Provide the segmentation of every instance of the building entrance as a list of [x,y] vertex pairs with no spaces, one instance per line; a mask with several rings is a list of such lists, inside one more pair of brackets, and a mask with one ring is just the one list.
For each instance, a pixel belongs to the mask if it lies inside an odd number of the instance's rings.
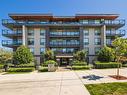
[[61,66],[66,66],[70,65],[71,61],[72,63],[73,57],[74,56],[56,56],[56,59],[60,67]]
[[69,65],[69,58],[60,58],[60,66],[65,66]]

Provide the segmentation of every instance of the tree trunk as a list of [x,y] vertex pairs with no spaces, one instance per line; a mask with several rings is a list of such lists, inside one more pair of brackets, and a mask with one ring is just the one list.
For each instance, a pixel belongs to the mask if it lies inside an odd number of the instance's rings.
[[120,57],[118,57],[117,62],[118,63],[117,70],[117,75],[119,78],[120,74],[120,66],[119,61]]

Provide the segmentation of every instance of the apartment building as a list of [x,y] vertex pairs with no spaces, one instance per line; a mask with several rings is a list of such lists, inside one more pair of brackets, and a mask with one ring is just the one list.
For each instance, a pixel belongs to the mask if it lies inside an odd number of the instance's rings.
[[77,14],[74,16],[54,16],[51,14],[9,14],[10,19],[3,19],[1,24],[7,28],[2,30],[2,34],[3,36],[8,38],[8,40],[3,40],[2,43],[3,46],[11,48],[15,51],[19,45],[25,45],[29,47],[31,51],[37,60],[38,63],[41,63],[42,58],[41,57],[41,53],[45,51],[48,47],[49,48],[54,51],[56,58],[56,59],[61,65],[63,64],[67,64],[71,61],[73,60],[73,53],[79,50],[85,49],[88,53],[88,59],[90,64],[95,58],[98,51],[105,45],[112,46],[112,42],[115,38],[116,36],[121,37],[125,35],[125,30],[121,29],[125,24],[125,20],[123,19],[116,19],[120,16],[117,14]]

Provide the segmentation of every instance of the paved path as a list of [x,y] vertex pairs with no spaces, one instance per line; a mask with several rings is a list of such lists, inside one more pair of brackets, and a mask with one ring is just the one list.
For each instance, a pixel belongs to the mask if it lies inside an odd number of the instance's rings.
[[[89,93],[84,86],[84,84],[92,84],[99,83],[116,82],[127,82],[127,80],[116,80],[112,78],[109,77],[109,75],[115,75],[116,73],[116,69],[110,69],[100,70],[94,69],[92,70],[78,71],[56,72],[38,73],[22,74],[4,75],[0,75],[0,95],[89,95]],[[121,75],[126,76],[127,78],[127,69],[121,69],[120,71]]]
[[89,93],[84,86],[84,85],[75,72],[71,71],[69,72],[54,72],[40,73],[22,74],[4,75],[0,75],[0,95],[89,95]]

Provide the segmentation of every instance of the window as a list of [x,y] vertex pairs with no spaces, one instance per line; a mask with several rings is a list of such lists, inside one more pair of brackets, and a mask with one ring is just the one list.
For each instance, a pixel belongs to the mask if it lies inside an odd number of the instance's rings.
[[45,45],[45,40],[46,39],[42,38],[40,40],[40,45]]
[[84,49],[87,53],[88,55],[89,53],[89,48],[88,47],[84,47]]
[[111,45],[112,43],[111,39],[107,38],[109,39],[106,39],[106,43],[107,45]]
[[88,36],[89,34],[89,30],[88,29],[83,31],[85,36]]
[[40,34],[41,36],[45,36],[45,30],[44,29],[40,29]]
[[99,54],[97,53],[102,49],[99,47],[95,47],[95,54]]
[[107,34],[111,34],[111,30],[107,30],[106,33]]
[[84,45],[88,45],[89,43],[89,39],[88,38],[84,38]]
[[45,52],[45,48],[43,47],[41,48],[40,49],[40,54],[44,53]]
[[95,31],[94,31],[96,36],[102,35],[101,34],[101,30],[99,29],[95,29]]
[[30,51],[33,55],[34,53],[34,48],[30,48]]
[[35,29],[32,28],[28,29],[28,34],[29,36],[33,36],[34,34],[34,30]]
[[81,22],[84,24],[88,24],[88,20],[82,20]]
[[100,24],[100,20],[95,20],[95,24]]
[[89,20],[89,24],[95,24],[95,20]]
[[28,45],[34,45],[34,38],[28,38]]
[[101,45],[101,38],[95,38],[95,45]]

